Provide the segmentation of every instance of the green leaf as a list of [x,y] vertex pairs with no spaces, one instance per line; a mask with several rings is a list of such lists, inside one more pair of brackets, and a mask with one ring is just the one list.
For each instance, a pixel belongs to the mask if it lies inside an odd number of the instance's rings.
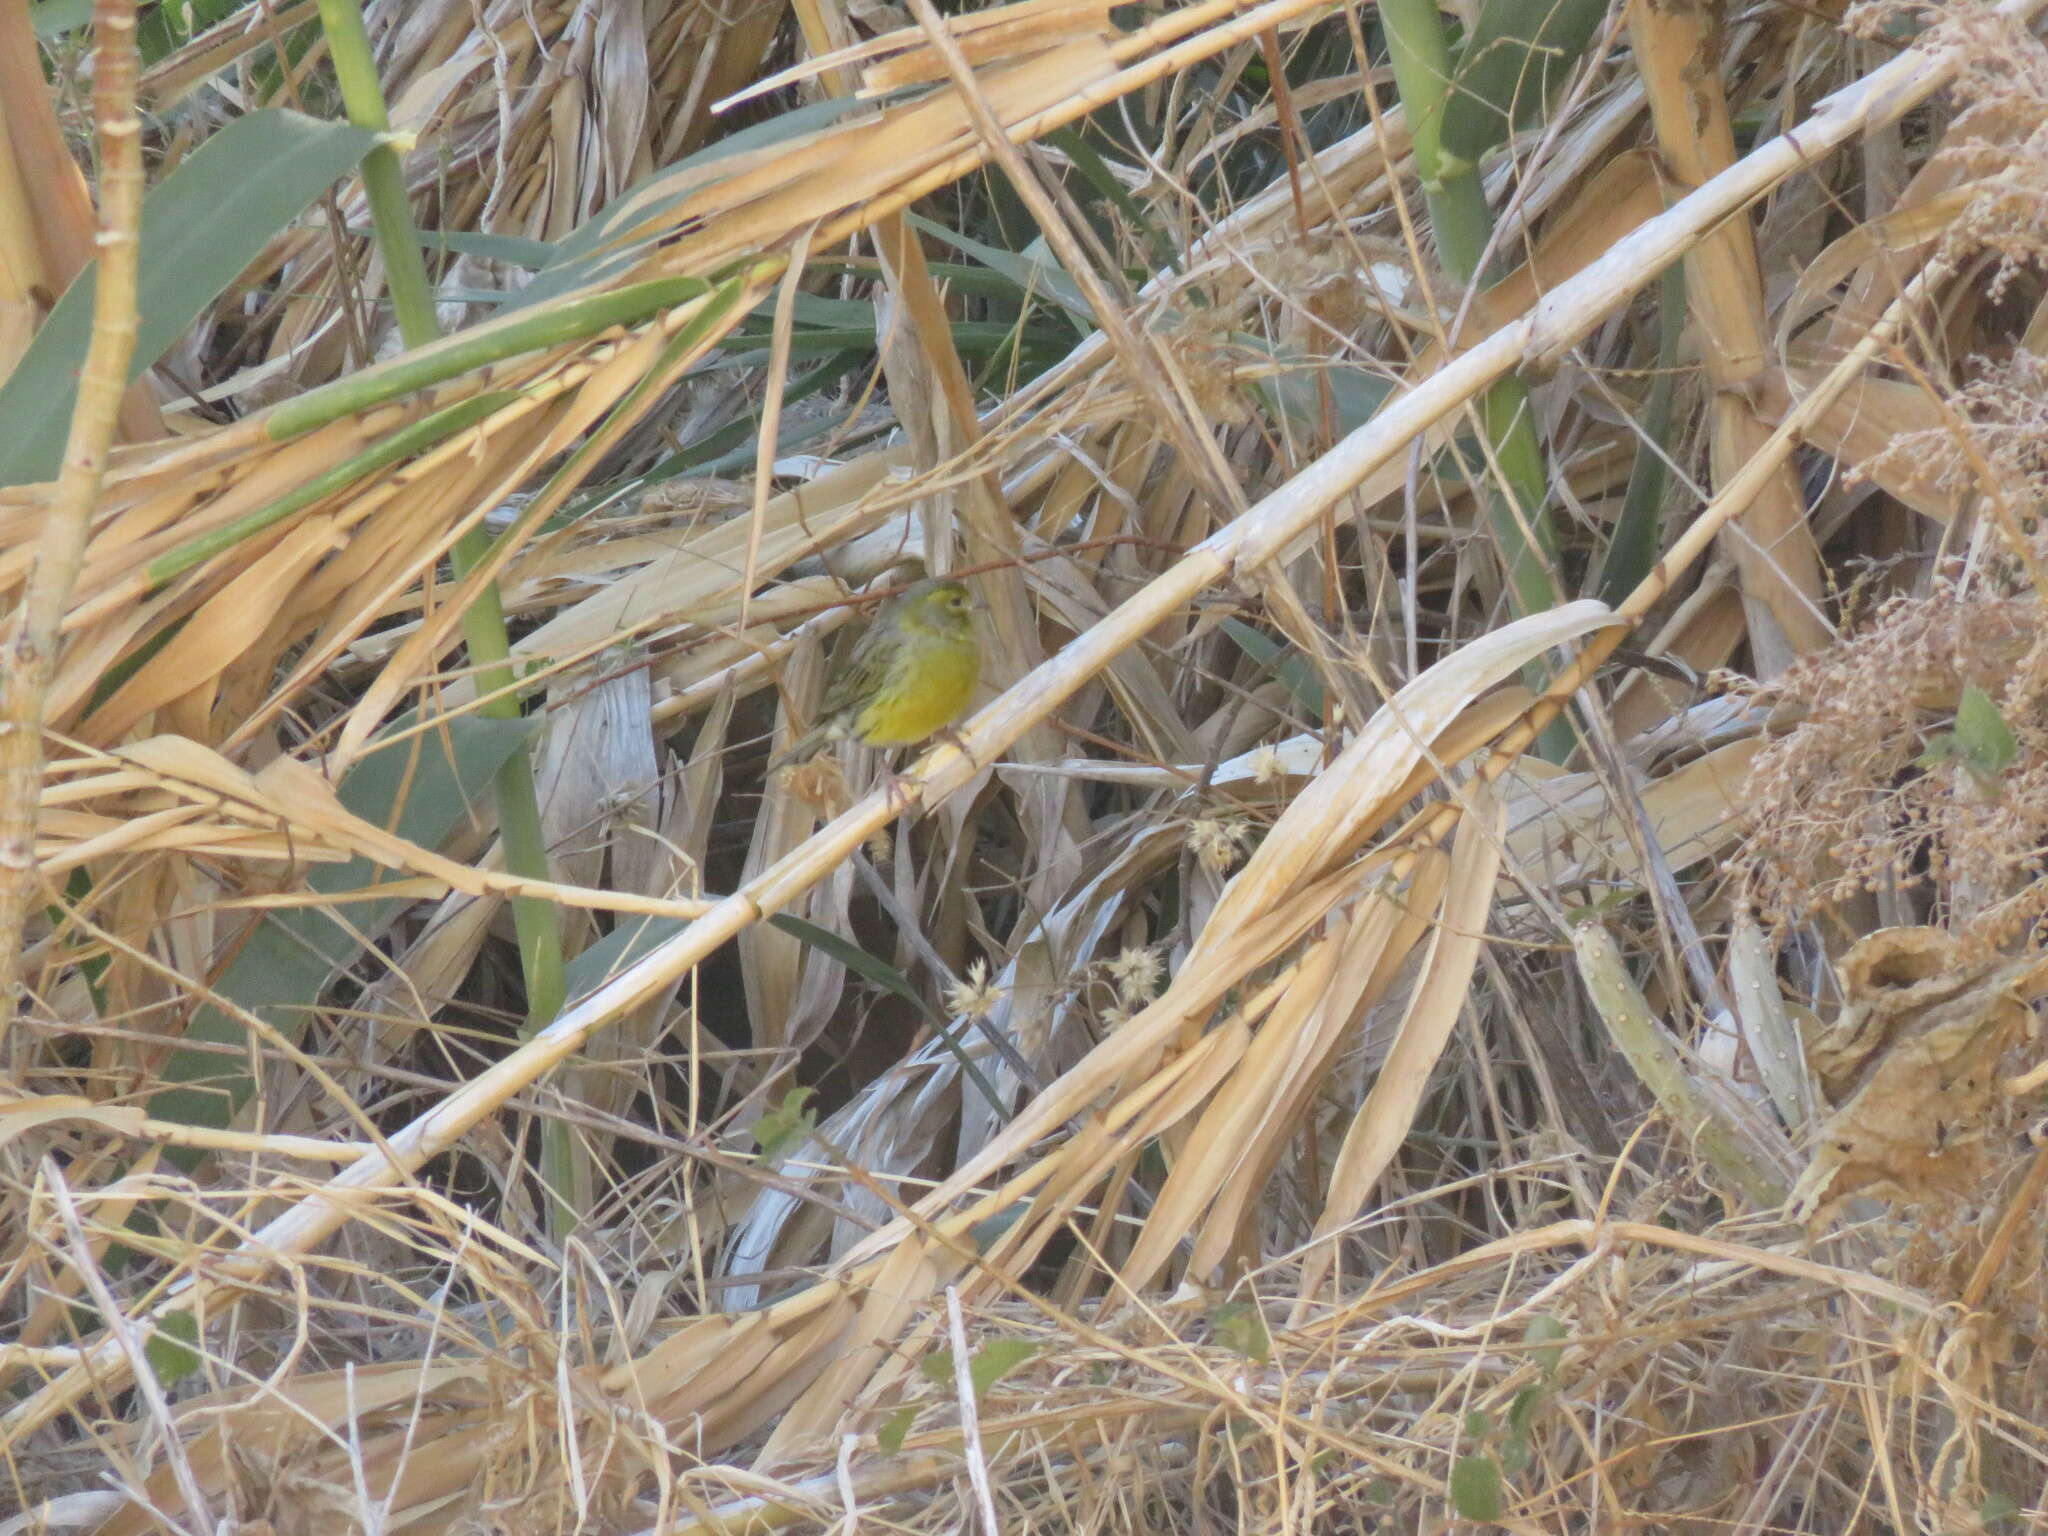
[[817,1112],[805,1106],[815,1091],[810,1087],[798,1087],[790,1090],[776,1107],[764,1114],[755,1124],[752,1131],[761,1159],[771,1160],[801,1143],[816,1128]]
[[902,972],[842,936],[793,915],[779,913],[771,916],[770,921],[774,926],[827,955],[855,973],[912,1003],[928,1020],[937,1021],[940,1017]]
[[198,1370],[202,1362],[197,1347],[199,1332],[196,1316],[188,1311],[174,1311],[163,1316],[144,1346],[145,1357],[151,1371],[161,1386],[169,1387]]
[[[557,243],[529,238],[476,232],[417,229],[414,233],[423,247],[474,256],[533,271],[543,268],[558,258],[560,251]],[[523,291],[487,290],[463,290],[442,288],[439,297],[482,303],[506,303],[520,296]],[[347,225],[348,234],[373,240],[375,231],[364,224]]]
[[[697,472],[710,475],[732,468],[751,467],[757,456],[757,423],[749,417],[742,417],[698,439],[687,448],[660,461],[639,476],[606,488],[563,517],[563,527],[598,503],[615,501],[649,486]],[[784,395],[784,407],[838,383],[864,361],[866,354],[849,349],[792,383]],[[852,420],[851,408],[843,412],[828,412],[806,425],[795,425],[786,419],[778,443],[778,453],[789,454],[820,438],[838,438]]]
[[1915,766],[1930,769],[1937,768],[1965,755],[1955,732],[1943,731],[1931,736],[1922,752],[1914,760]]
[[914,213],[908,217],[913,227],[978,260],[1013,284],[1020,294],[1048,297],[1092,330],[1094,314],[1078,287],[1045,249],[1037,255],[1007,251],[976,240]]
[[[969,1364],[970,1385],[978,1402],[994,1384],[1038,1351],[1039,1345],[1020,1339],[1000,1338],[991,1341],[973,1356]],[[955,1357],[949,1348],[927,1354],[920,1362],[921,1373],[936,1386],[949,1387],[955,1383],[956,1369]]]
[[1453,164],[1473,165],[1489,150],[1504,142],[1513,128],[1534,123],[1590,46],[1607,10],[1607,0],[1486,0],[1457,58],[1442,119],[1441,146],[1449,176]]
[[1457,1513],[1465,1519],[1493,1523],[1500,1519],[1503,1507],[1501,1474],[1491,1456],[1479,1455],[1459,1458],[1453,1466],[1448,1487],[1450,1500]]
[[512,236],[474,232],[421,230],[419,234],[422,243],[430,248],[439,248],[532,270],[544,267],[559,256],[558,246],[552,242]]
[[588,946],[565,966],[565,1002],[571,1004],[577,1002],[678,934],[687,924],[680,918],[647,915],[643,916],[622,916],[613,930]]
[[1641,893],[1641,887],[1619,883],[1604,891],[1598,898],[1586,903],[1564,902],[1562,909],[1569,925],[1601,921],[1611,917]]
[[[438,846],[488,794],[499,765],[532,733],[532,723],[469,715],[456,718],[366,756],[339,786],[338,797],[349,811],[424,847]],[[298,1039],[331,978],[354,961],[414,899],[369,897],[330,908],[308,907],[268,911],[255,923],[213,989],[218,995],[264,1020],[288,1039]],[[157,1078],[168,1086],[149,1097],[148,1114],[179,1123],[224,1129],[252,1092],[249,1032],[237,1015],[207,1003],[196,1010],[182,1037],[186,1044],[171,1052]],[[317,866],[306,880],[314,894],[355,895],[405,875],[363,859]],[[165,1155],[189,1172],[202,1159],[199,1152],[173,1147]],[[394,733],[412,724],[409,716],[393,727]]]
[[1955,740],[1968,767],[1984,778],[1994,778],[2004,773],[2017,758],[2019,751],[2017,740],[1994,700],[1982,689],[1970,684],[1965,688],[1955,718]]
[[1020,1221],[1030,1208],[1030,1201],[1020,1200],[971,1226],[969,1235],[979,1253],[986,1254]]
[[1240,332],[1231,338],[1236,345],[1260,355],[1259,371],[1249,381],[1270,414],[1283,419],[1294,433],[1312,439],[1321,433],[1324,422],[1324,396],[1327,391],[1336,430],[1347,435],[1371,420],[1394,390],[1393,380],[1382,373],[1310,358],[1291,348]]
[[1657,368],[1639,426],[1640,437],[1621,512],[1610,533],[1600,569],[1598,596],[1617,607],[1648,575],[1656,560],[1669,477],[1669,464],[1677,440],[1674,419],[1679,353],[1689,313],[1683,264],[1675,262],[1665,269],[1659,288],[1660,324]]
[[91,20],[93,8],[92,0],[42,0],[30,8],[31,23],[38,37],[47,40],[86,26]]
[[[145,197],[141,222],[137,302],[139,327],[127,379],[132,381],[153,365],[280,231],[375,144],[377,135],[347,124],[324,122],[289,111],[264,110],[239,118],[207,140]],[[97,263],[82,270],[36,335],[17,368],[0,389],[0,487],[51,479],[58,472],[81,369],[89,346]]]
[[1525,1332],[1525,1342],[1532,1346],[1531,1357],[1546,1374],[1554,1374],[1561,1363],[1563,1350],[1561,1341],[1570,1336],[1566,1324],[1554,1315],[1543,1312],[1531,1318]]
[[1217,1308],[1212,1316],[1212,1323],[1217,1341],[1246,1359],[1263,1364],[1271,1356],[1271,1339],[1262,1311],[1255,1303],[1248,1301],[1231,1301]]
[[1549,1389],[1532,1385],[1518,1392],[1509,1409],[1502,1448],[1504,1465],[1509,1472],[1517,1471],[1528,1462],[1532,1428],[1536,1414],[1549,1395]]
[[1469,1438],[1476,1440],[1487,1440],[1495,1432],[1491,1417],[1483,1411],[1473,1410],[1466,1413],[1463,1418],[1464,1433]]
[[918,1415],[918,1408],[915,1404],[903,1406],[891,1415],[878,1430],[876,1435],[877,1447],[884,1455],[893,1456],[899,1453],[906,1438]]
[[969,1378],[978,1403],[996,1383],[1038,1352],[1039,1345],[1022,1339],[998,1338],[990,1341],[977,1353],[970,1364]]
[[1985,1498],[1978,1508],[1979,1518],[1987,1524],[2013,1518],[2020,1514],[2020,1505],[2006,1494],[1994,1494]]
[[[794,329],[788,351],[793,362],[830,356],[852,348],[874,349],[875,332],[872,327]],[[947,329],[962,357],[981,358],[994,353],[1013,339],[1017,329],[1009,323],[956,321]],[[725,356],[706,366],[717,368],[758,368],[762,361],[761,355],[771,349],[772,337],[765,332],[753,334],[735,334],[724,342]]]
[[904,974],[843,937],[793,915],[780,913],[770,916],[770,923],[841,963],[855,973],[908,1000],[919,1009],[961,1065],[963,1072],[999,1115],[1007,1115],[1007,1109],[997,1091],[949,1029],[948,1021],[926,1002]]
[[1223,630],[1255,661],[1263,664],[1306,709],[1319,714],[1323,707],[1322,687],[1310,663],[1290,646],[1283,645],[1238,619],[1228,618],[1223,621]]
[[138,52],[144,66],[153,66],[190,41],[194,36],[250,4],[252,0],[161,0],[144,10],[137,29]]
[[1117,208],[1141,240],[1151,265],[1178,273],[1183,269],[1182,257],[1174,241],[1159,228],[1148,211],[1110,169],[1101,155],[1088,143],[1078,127],[1071,125],[1048,132],[1045,141],[1064,151],[1090,187]]

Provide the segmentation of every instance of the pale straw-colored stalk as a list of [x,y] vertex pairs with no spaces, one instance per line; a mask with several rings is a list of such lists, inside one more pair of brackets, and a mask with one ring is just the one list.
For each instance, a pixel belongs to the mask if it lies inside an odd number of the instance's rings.
[[17,1006],[24,928],[43,891],[35,851],[36,808],[43,774],[42,734],[44,701],[60,647],[60,629],[85,553],[100,485],[115,433],[138,327],[136,293],[144,179],[140,122],[133,110],[137,62],[134,0],[99,0],[94,13],[95,53],[94,116],[100,144],[101,200],[93,326],[60,474],[0,673],[0,1073],[9,1063],[8,1034]]
[[[1615,245],[1607,254],[1551,291],[1530,313],[1476,343],[1232,523],[1221,529],[980,712],[963,730],[964,752],[946,745],[924,757],[902,787],[909,803],[937,800],[971,782],[1007,745],[1209,586],[1278,556],[1315,525],[1329,505],[1518,365],[1553,366],[1638,288],[1747,203],[1858,134],[1908,111],[1952,79],[1958,62],[1911,50],[1820,103],[1798,127],[1769,141]],[[450,1148],[514,1094],[570,1058],[587,1037],[684,974],[753,923],[799,897],[905,809],[897,797],[878,791],[851,808],[761,875],[392,1137],[389,1156],[363,1158],[210,1265],[206,1276],[169,1285],[143,1322],[192,1306],[195,1292],[248,1285],[289,1255],[307,1252],[341,1227],[365,1198],[400,1185],[423,1163]],[[1892,340],[1932,285],[1925,272],[1784,419],[1751,468],[1732,477],[1617,613],[1637,623],[1794,447],[1800,435]],[[109,1389],[123,1369],[120,1347],[103,1338],[91,1348],[89,1364],[67,1373],[0,1419],[0,1429],[16,1435],[46,1422],[90,1388]],[[1481,771],[1497,778],[1603,660],[1624,631],[1614,627],[1597,636],[1503,740]],[[921,1204],[928,1208],[952,1197],[1073,1113],[1056,1081],[999,1139]],[[1424,815],[1410,836],[1433,843],[1457,821],[1457,807],[1447,803]],[[2048,0],[2007,0],[2007,13],[2029,16]],[[828,1302],[820,1286],[805,1294],[807,1306]]]

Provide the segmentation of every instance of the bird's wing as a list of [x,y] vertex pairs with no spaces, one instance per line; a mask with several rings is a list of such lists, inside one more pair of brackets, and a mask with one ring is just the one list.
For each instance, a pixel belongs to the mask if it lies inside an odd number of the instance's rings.
[[880,691],[887,679],[897,647],[895,628],[878,618],[869,623],[841,664],[835,667],[829,679],[819,716],[821,722],[840,720],[858,712]]

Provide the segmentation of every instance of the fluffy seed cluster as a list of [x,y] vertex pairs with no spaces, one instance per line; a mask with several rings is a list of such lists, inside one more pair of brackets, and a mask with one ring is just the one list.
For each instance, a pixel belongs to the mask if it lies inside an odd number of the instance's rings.
[[1897,469],[1915,486],[1945,492],[1976,491],[1988,512],[2017,528],[2034,563],[2048,562],[2048,530],[2033,510],[2048,504],[2048,357],[2019,349],[2003,359],[1973,359],[1965,382],[1947,400],[1957,420],[1939,427],[1900,434],[1868,467]]
[[[1928,597],[1894,599],[1879,607],[1858,633],[1794,666],[1764,696],[1780,734],[1760,756],[1753,771],[1744,876],[1748,901],[1765,919],[1781,924],[1819,915],[1866,893],[1889,888],[1922,907],[1918,920],[1947,924],[1969,940],[2003,946],[2018,938],[2035,948],[2048,903],[2042,844],[2048,835],[2048,649],[2036,594],[2002,595],[1944,584]],[[1956,746],[1957,714],[1966,691],[1975,688],[1992,702],[2009,735],[2009,760],[1989,770]]]
[[1157,992],[1164,975],[1164,962],[1156,950],[1150,947],[1127,945],[1106,965],[1119,1003],[1134,1009],[1150,1001]]
[[945,1000],[949,1011],[957,1017],[972,1021],[989,1017],[1001,1001],[1005,990],[992,981],[987,960],[978,957],[969,963],[963,975],[945,988]]
[[1985,0],[1880,0],[1856,7],[1847,20],[1853,30],[1896,42],[1902,35],[1921,34],[1923,42],[1955,51],[1963,64],[1951,90],[1957,109],[1940,158],[1949,162],[1971,190],[1970,204],[1946,232],[1945,255],[1964,258],[1985,251],[1997,257],[1990,286],[1995,300],[2015,273],[2048,257],[2048,99],[2048,48],[2015,16],[2003,14]]
[[1242,851],[1252,840],[1255,834],[1250,826],[1243,822],[1205,816],[1197,818],[1188,824],[1187,843],[1205,869],[1220,874],[1226,872],[1236,863]]

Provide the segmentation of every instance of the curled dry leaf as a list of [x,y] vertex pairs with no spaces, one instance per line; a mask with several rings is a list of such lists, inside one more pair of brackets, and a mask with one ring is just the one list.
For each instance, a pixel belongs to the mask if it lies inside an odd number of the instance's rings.
[[2025,1046],[2039,1040],[2039,1025],[2029,1004],[2045,980],[2036,961],[1972,959],[1943,929],[1883,929],[1854,945],[1838,967],[1846,1001],[1839,1016],[1808,1044],[1808,1059],[1834,1111],[1820,1127],[1816,1152],[1794,1195],[1807,1215],[1856,1192],[1882,1193],[1907,1202],[1978,1197],[2016,1157],[2022,1107],[2002,1087]]

